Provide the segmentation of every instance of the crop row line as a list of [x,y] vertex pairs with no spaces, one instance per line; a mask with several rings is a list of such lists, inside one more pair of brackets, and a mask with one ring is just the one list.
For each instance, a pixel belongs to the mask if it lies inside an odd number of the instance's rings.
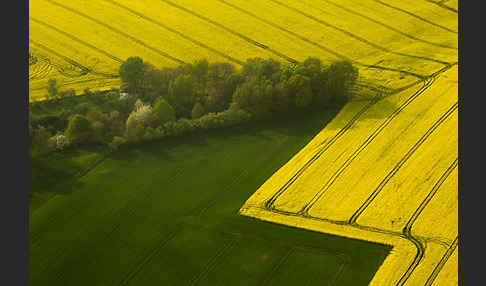
[[361,153],[365,149],[369,146],[402,111],[413,102],[429,88],[433,81],[426,81],[423,86],[403,103],[376,128],[368,137],[346,160],[334,173],[330,178],[324,185],[314,196],[299,212],[305,216],[309,215],[309,211],[315,204],[323,195],[345,171],[352,163]]
[[294,7],[289,6],[279,1],[275,0],[268,0],[288,9],[304,16],[310,19],[327,27],[331,28],[340,32],[350,37],[366,44],[377,49],[388,53],[406,57],[414,58],[434,62],[446,65],[450,63],[439,60],[422,56],[412,55],[407,54],[393,51],[389,49],[367,40],[344,29],[338,27],[325,21],[315,17],[309,14]]
[[[73,66],[78,68],[81,70],[79,74],[84,75],[90,72],[89,68],[88,68],[77,62],[51,49],[46,46],[35,41],[29,38],[29,43],[30,43],[56,56],[65,61]],[[56,64],[52,62],[49,62],[59,70],[61,66]]]
[[[376,96],[357,113],[353,117],[338,133],[333,136],[331,140],[327,141],[324,146],[321,147],[318,152],[311,157],[282,187],[269,199],[265,203],[265,208],[270,209],[274,208],[274,203],[312,164],[323,154],[343,135],[348,131],[351,127],[360,117],[364,113],[375,104],[378,102],[379,98],[380,97]],[[320,143],[323,144],[324,142]]]
[[[339,177],[351,164],[359,155],[364,149],[368,147],[371,143],[391,122],[397,116],[410,104],[417,98],[422,94],[432,85],[439,73],[445,72],[449,68],[445,67],[439,71],[435,73],[424,81],[424,85],[417,91],[411,96],[399,107],[376,129],[373,132],[352,154],[340,167],[331,177],[321,189],[314,196],[299,212],[305,216],[309,216],[309,211],[315,204],[323,195],[334,183]],[[457,103],[456,106],[457,109]]]
[[[95,71],[85,66],[66,56],[61,54],[58,52],[50,48],[45,45],[31,39],[29,39],[29,43],[30,43],[38,47],[55,56],[60,58],[60,59],[81,70],[79,76],[83,76],[89,73],[107,78],[117,78],[120,76],[113,74],[111,74],[100,72]],[[57,64],[50,61],[50,62],[60,73],[64,72],[61,70],[64,68],[61,64]]]
[[224,0],[216,0],[236,10],[252,17],[266,24],[284,32],[291,35],[320,49],[341,59],[349,61],[354,63],[360,66],[377,69],[390,71],[397,72],[423,79],[425,76],[415,73],[408,71],[392,68],[375,65],[370,65],[362,63],[359,61],[352,59],[333,50],[320,44],[305,37],[295,32],[289,30],[268,20],[261,17],[253,13],[235,5]]
[[[326,142],[326,145],[322,148],[301,167],[278,191],[269,199],[265,203],[265,208],[270,209],[274,208],[274,204],[277,199],[302,175],[304,171],[318,159],[323,153],[329,149],[332,144],[351,128],[351,127],[360,117],[363,114],[370,108],[380,100],[379,96],[377,96],[371,100],[369,104],[362,108],[330,141]],[[418,83],[423,82],[424,84],[421,88],[410,97],[409,100],[415,96],[420,94],[424,88],[428,87],[427,84],[429,78],[433,79],[453,66],[454,63],[439,70],[428,77]],[[414,86],[415,85],[411,85],[407,88]],[[396,113],[400,107],[394,112]],[[403,91],[403,89],[399,91]]]
[[188,36],[181,32],[174,29],[139,12],[134,10],[114,1],[110,0],[103,0],[108,2],[137,16],[164,29],[181,37],[203,48],[223,57],[239,65],[245,64],[241,61],[220,51],[209,46],[199,41]]
[[212,257],[206,265],[202,272],[198,274],[191,280],[190,285],[196,285],[201,281],[206,278],[207,275],[219,264],[221,259],[228,254],[230,250],[234,247],[234,245],[238,240],[239,239],[235,239],[227,243],[217,252],[215,256]]
[[323,1],[350,13],[368,20],[374,23],[384,27],[403,36],[419,42],[443,48],[457,50],[457,48],[455,47],[451,47],[451,46],[438,43],[431,42],[423,39],[418,38],[414,36],[404,32],[389,25],[380,21],[374,19],[370,17],[353,10],[345,7],[332,1],[328,0],[321,0]]
[[268,285],[271,281],[276,275],[278,270],[283,266],[290,256],[294,251],[294,247],[290,247],[277,262],[274,266],[264,278],[261,284],[263,286]]
[[[61,184],[58,186],[65,186],[70,185],[77,181],[81,179],[91,171],[94,169],[107,159],[107,157],[112,153],[110,152],[106,153],[108,154],[103,154],[101,158],[93,163],[93,164],[89,166],[84,170],[82,170],[76,174],[69,180],[68,181]],[[31,246],[35,246],[37,244],[40,234],[38,233],[30,233],[29,238],[30,236],[30,242]],[[52,221],[54,216],[50,216],[47,221],[50,222]]]
[[372,193],[358,209],[351,217],[349,221],[350,224],[354,224],[366,209],[370,205],[383,189],[385,186],[391,179],[422,145],[446,119],[448,119],[458,108],[458,102],[457,102],[448,109],[446,113],[442,115],[412,147],[401,159],[380,183],[376,189]]
[[49,29],[57,32],[69,38],[74,41],[79,43],[91,49],[100,53],[117,62],[121,63],[124,61],[119,58],[95,46],[94,46],[87,42],[78,38],[73,35],[62,30],[52,25],[37,19],[30,16],[29,15],[29,19],[36,23],[37,23]]
[[441,25],[433,22],[423,17],[417,15],[406,10],[378,0],[373,0],[376,2],[382,5],[401,12],[411,16],[429,24],[433,25],[449,32],[457,34],[458,32]]
[[397,284],[397,286],[403,285],[411,275],[412,273],[422,260],[424,256],[425,251],[425,247],[416,236],[413,235],[411,231],[414,224],[422,212],[428,204],[432,199],[444,182],[458,165],[458,159],[456,158],[453,162],[448,168],[442,175],[433,187],[427,196],[416,210],[407,223],[403,229],[403,233],[407,239],[413,242],[417,249],[417,252],[412,262],[409,266],[406,271],[401,277]]
[[457,235],[454,241],[450,246],[434,269],[433,271],[426,282],[424,286],[428,286],[432,285],[432,284],[447,261],[454,252],[458,245],[458,237]]
[[[266,285],[271,282],[272,278],[276,275],[276,271],[287,261],[290,255],[298,250],[305,252],[308,252],[318,254],[330,255],[338,257],[341,259],[341,266],[347,266],[351,264],[352,258],[347,253],[334,251],[334,249],[326,249],[321,246],[313,246],[295,243],[277,239],[270,239],[263,236],[252,234],[243,234],[239,232],[230,231],[228,232],[223,232],[235,236],[239,236],[241,240],[246,240],[250,239],[255,240],[259,240],[272,243],[277,240],[282,243],[285,242],[285,247],[289,247],[289,251],[283,254],[283,255],[277,263],[262,281],[262,285]],[[342,272],[341,273],[336,276],[340,276]],[[335,277],[336,279],[339,277]]]
[[[274,201],[272,196],[265,204],[264,209],[273,212],[289,216],[294,216],[312,219],[315,220],[325,221],[329,223],[340,225],[347,225],[352,227],[369,231],[382,233],[401,237],[406,239],[412,242],[417,248],[417,253],[416,257],[409,268],[409,271],[406,272],[400,281],[405,282],[407,278],[411,275],[416,266],[412,266],[418,264],[423,256],[424,250],[418,238],[408,235],[404,232],[400,233],[392,232],[394,231],[383,230],[371,227],[361,226],[356,223],[352,224],[350,223],[351,219],[347,221],[339,221],[328,219],[316,217],[312,216],[307,213],[299,212],[295,213],[276,209],[274,205],[273,206]],[[451,67],[446,67],[431,75],[430,79],[432,79],[427,83],[429,84],[441,73]],[[451,113],[452,115],[452,110],[457,110],[457,102],[453,107],[446,112],[445,117],[449,117]],[[433,189],[435,192],[445,179],[441,178],[438,183]],[[438,120],[439,124],[444,121],[444,115]],[[435,128],[432,127],[433,131],[438,126],[434,123]],[[413,223],[407,228],[410,229]],[[424,205],[418,209],[426,207]],[[431,134],[430,129],[427,133]],[[426,83],[424,86],[428,85]],[[409,151],[406,155],[410,153]],[[447,173],[451,171],[446,171]],[[416,217],[416,215],[412,217]]]
[[[32,72],[29,71],[29,75],[28,80],[36,80],[44,78],[49,74],[52,69],[52,66],[49,61],[45,60],[40,60],[42,61],[38,61],[34,67],[38,67]],[[40,68],[39,66],[40,64]]]
[[130,272],[123,278],[119,284],[120,285],[127,285],[144,267],[146,265],[156,256],[159,251],[173,239],[175,238],[180,231],[180,229],[177,229],[169,234],[168,236],[163,236],[159,243],[157,244],[155,248],[149,250],[148,254],[143,257],[143,258],[138,264],[134,270]]
[[[118,223],[114,226],[112,228],[104,238],[104,240],[109,239],[112,233],[121,227],[123,215],[132,216],[135,212],[136,208],[134,202],[138,202],[146,200],[150,200],[151,195],[152,195],[156,192],[153,188],[151,192],[146,192],[144,196],[140,197],[138,192],[134,192],[126,202],[125,205],[117,210],[114,208],[108,212],[112,214],[116,213],[120,218]],[[184,168],[178,168],[170,178],[167,183],[172,182],[184,172]],[[73,212],[72,216],[62,216],[63,221],[69,221],[78,211]],[[83,230],[77,235],[78,239],[81,237],[85,230]],[[57,223],[60,218],[54,221],[55,217],[48,221],[51,223],[53,221]],[[85,208],[90,205],[88,204],[82,205],[79,209]],[[158,169],[152,173],[156,174],[160,170]],[[206,206],[203,206],[203,209],[210,208]],[[231,154],[226,153],[226,158]],[[96,245],[95,247],[91,247],[91,249],[96,249]],[[205,205],[207,205],[213,202],[211,201]],[[61,252],[66,254],[65,250]]]
[[[454,161],[444,173],[434,186],[427,196],[417,209],[409,220],[401,233],[386,230],[373,227],[363,226],[351,222],[351,219],[346,222],[344,221],[334,221],[327,219],[319,218],[311,216],[306,216],[306,218],[310,218],[315,220],[319,220],[341,225],[348,225],[348,226],[372,232],[376,232],[390,235],[402,237],[412,242],[417,249],[417,254],[405,273],[401,277],[397,285],[403,285],[424,257],[425,248],[420,241],[421,237],[419,236],[413,236],[411,233],[411,229],[414,223],[420,214],[430,201],[443,183],[451,173],[457,166],[457,157]],[[298,216],[302,217],[302,215],[295,213],[290,213],[279,210],[273,209],[269,211],[277,212],[282,214]],[[446,117],[451,114],[451,110],[448,110]],[[443,122],[443,117],[438,121]],[[457,103],[453,109],[457,109]],[[441,245],[445,242],[439,241]]]
[[[51,215],[47,220],[47,224],[57,224],[70,221],[79,211],[86,208],[90,206],[90,203],[93,203],[93,201],[87,200],[87,202],[83,204],[76,204],[77,207],[72,206],[71,209],[73,209],[70,215],[65,215],[61,216]],[[107,154],[102,161],[83,172],[82,176],[72,181],[79,180],[98,166],[112,153]],[[40,240],[41,235],[42,231],[30,235],[34,237],[31,244],[31,248],[36,245],[37,245]],[[68,252],[66,249],[60,249],[55,256],[56,258],[60,259],[62,252],[62,256],[67,256]],[[82,235],[87,229],[87,223],[83,229],[79,232],[75,239],[76,241],[80,239]],[[108,214],[112,214],[117,212],[116,208],[114,207],[105,212]],[[132,201],[130,199],[134,199],[139,192],[133,192],[128,201]],[[120,225],[116,225],[108,234],[109,235],[115,231]],[[128,203],[127,201],[124,208],[118,209],[118,212],[121,215],[122,210],[125,210]],[[43,272],[49,268],[50,264],[46,263]],[[170,178],[174,178],[180,171],[180,168],[174,173],[177,173]],[[154,175],[162,166],[154,171]],[[48,230],[44,230],[45,233]]]
[[273,49],[268,46],[258,42],[244,35],[225,26],[211,19],[197,13],[184,7],[167,0],[160,0],[166,3],[171,6],[183,11],[205,21],[222,29],[258,47],[268,51],[275,55],[295,64],[299,62],[298,61],[284,54]]
[[429,3],[433,3],[433,4],[437,5],[442,8],[453,12],[456,13],[458,13],[458,10],[455,9],[444,4],[443,3],[430,0],[423,0],[429,2]]
[[[413,260],[405,272],[401,277],[397,285],[403,285],[424,257],[425,249],[420,240],[425,238],[418,236],[413,236],[410,231],[414,223],[422,211],[450,174],[453,169],[457,167],[457,158],[443,174],[434,186],[428,196],[421,204],[412,216],[404,228],[402,232],[396,232],[374,227],[362,226],[356,223],[351,225],[348,221],[339,221],[323,218],[311,216],[306,216],[305,218],[316,220],[338,225],[345,225],[350,227],[372,232],[385,234],[400,237],[409,240],[417,248],[417,252]],[[454,249],[449,248],[440,263],[436,267],[431,277],[436,276],[450,255],[451,256]],[[303,217],[301,214],[297,213],[280,210],[275,208],[269,209],[264,208],[265,210],[289,216]],[[451,246],[457,245],[457,237]],[[425,285],[430,285],[429,280],[436,279],[429,277],[428,284]],[[445,242],[439,241],[441,245]]]
[[168,59],[183,65],[185,62],[182,60],[172,56],[158,49],[153,47],[142,41],[116,28],[100,21],[88,15],[69,7],[52,0],[44,0],[54,5],[62,8],[75,14],[87,19],[104,27],[109,30],[121,35],[142,46]]

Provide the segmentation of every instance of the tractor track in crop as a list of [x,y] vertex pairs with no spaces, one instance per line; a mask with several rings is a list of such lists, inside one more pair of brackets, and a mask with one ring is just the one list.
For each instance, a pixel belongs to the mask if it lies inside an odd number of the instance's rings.
[[[421,241],[430,241],[435,242],[441,245],[445,245],[446,238],[436,238],[417,236],[411,235],[411,228],[421,212],[432,198],[453,169],[457,167],[457,158],[450,167],[445,172],[434,186],[429,194],[412,216],[403,230],[399,232],[368,226],[362,226],[356,223],[350,223],[351,219],[343,221],[317,217],[312,216],[304,212],[292,212],[277,209],[274,205],[277,196],[282,194],[282,188],[269,199],[265,203],[263,207],[258,205],[248,207],[252,208],[256,208],[282,215],[291,216],[320,221],[336,225],[340,225],[372,232],[385,234],[406,239],[412,243],[418,249],[414,259],[405,273],[401,277],[397,285],[403,285],[423,258],[425,252],[425,248]],[[457,102],[433,125],[426,134],[426,137],[432,133],[441,123],[457,109]],[[431,82],[439,75],[455,64],[452,64],[451,66],[441,69],[430,76]],[[442,260],[447,260],[454,250],[454,248],[446,253]],[[295,180],[295,175],[283,186],[285,187],[291,180]],[[445,262],[441,262],[437,267],[441,268]],[[422,137],[418,142],[423,142],[426,138]],[[457,239],[452,245],[457,244]],[[413,151],[406,154],[413,154]],[[419,147],[410,149],[415,150]],[[434,279],[429,277],[429,280]]]
[[441,2],[434,1],[430,0],[424,0],[424,1],[435,4],[435,5],[439,6],[439,7],[449,11],[453,12],[457,14],[458,12],[459,11],[455,9],[446,5]]
[[446,170],[433,187],[427,196],[422,202],[411,217],[403,229],[402,232],[406,239],[410,241],[414,244],[417,249],[417,252],[412,262],[409,266],[396,285],[399,286],[403,285],[423,259],[425,252],[425,247],[418,237],[414,236],[412,233],[412,228],[414,224],[422,212],[435,195],[442,185],[452,172],[458,165],[458,159],[456,158],[450,166]]
[[447,110],[426,132],[411,148],[401,159],[379,184],[376,188],[365,201],[351,217],[349,220],[349,224],[355,224],[357,220],[380,193],[391,179],[422,145],[446,119],[448,119],[458,108],[458,102],[457,102]]
[[60,7],[77,15],[87,19],[116,33],[121,35],[126,38],[164,57],[180,64],[186,63],[180,59],[170,55],[158,49],[153,47],[142,41],[116,28],[100,21],[88,15],[69,7],[52,0],[44,0],[56,6]]
[[379,101],[379,97],[376,96],[356,114],[353,117],[340,131],[331,138],[331,140],[327,141],[324,146],[319,149],[300,169],[269,199],[265,203],[265,208],[269,210],[274,208],[274,203],[312,164],[333,145],[335,141],[336,141],[351,128],[351,127],[360,117],[364,113]]
[[216,266],[220,263],[221,263],[221,259],[228,255],[230,251],[234,246],[238,240],[239,239],[234,239],[224,245],[207,263],[203,270],[192,278],[190,283],[189,284],[189,285],[193,286],[204,280],[211,271],[215,269]]
[[106,56],[107,57],[116,62],[121,63],[123,62],[123,60],[97,47],[92,45],[85,41],[78,38],[73,35],[62,30],[52,25],[35,18],[29,16],[29,20],[30,20],[49,29],[61,34],[65,36],[78,43]]
[[250,16],[260,21],[286,33],[301,40],[310,44],[320,49],[341,59],[349,61],[363,67],[371,68],[389,71],[396,72],[419,78],[420,79],[424,79],[426,76],[415,73],[408,71],[387,67],[380,66],[376,65],[370,65],[362,63],[356,60],[354,60],[335,51],[318,43],[307,38],[295,32],[293,32],[281,26],[259,16],[255,14],[225,0],[216,0],[240,12]]
[[432,284],[442,269],[448,260],[453,254],[458,245],[458,237],[457,235],[454,241],[450,246],[436,266],[426,282],[424,286],[428,286],[432,285]]
[[[364,113],[381,99],[379,96],[375,96],[372,100],[357,113],[354,116],[338,133],[333,136],[331,140],[321,143],[321,145],[325,143],[325,145],[321,148],[278,190],[264,203],[264,208],[268,210],[275,209],[274,203],[304,172],[309,167],[326,151],[333,145],[335,141],[341,137],[360,117]],[[453,63],[433,73],[424,80],[417,82],[416,84],[421,83],[425,84],[417,91],[390,116],[392,117],[397,115],[409,104],[417,97],[426,90],[437,76],[449,69],[458,63]],[[388,124],[386,120],[383,124],[382,129]],[[415,84],[411,84],[408,88],[415,86]],[[390,117],[387,120],[391,122]],[[369,138],[372,137],[376,130],[375,131]],[[403,89],[399,91],[406,90]]]
[[225,58],[230,61],[239,65],[243,65],[244,62],[226,54],[199,41],[188,36],[183,33],[164,24],[139,12],[132,9],[114,1],[110,0],[103,0],[126,11],[143,19],[164,29],[172,33],[177,35],[182,38],[189,41],[194,44],[213,53]]
[[376,128],[368,137],[348,158],[331,177],[321,189],[313,197],[310,202],[306,203],[303,208],[298,212],[304,216],[309,216],[308,212],[311,207],[315,204],[337,179],[358,156],[384,129],[391,123],[394,118],[400,114],[403,109],[404,109],[418,97],[427,90],[431,83],[431,81],[426,81],[422,87],[418,91],[413,94],[403,103]]
[[37,59],[35,64],[30,65],[28,69],[32,69],[32,72],[29,71],[28,81],[34,80],[38,80],[46,78],[49,75],[53,68],[49,60],[47,59]]
[[131,271],[125,275],[125,276],[118,284],[118,285],[123,286],[127,285],[144,267],[145,266],[157,255],[159,251],[173,239],[175,238],[180,231],[180,229],[178,229],[168,234],[170,235],[162,235],[161,239],[154,248],[149,250],[148,252],[136,266],[133,271]]
[[277,274],[279,269],[283,266],[290,256],[294,251],[294,247],[290,247],[282,256],[272,268],[265,276],[261,284],[263,286],[268,285]]
[[[242,181],[250,173],[248,169],[245,169],[237,175],[232,182],[222,189],[214,194],[208,201],[200,206],[196,207],[194,210],[189,212],[188,215],[198,214],[196,215],[202,216],[213,206],[220,200],[230,191]],[[271,152],[266,152],[265,155],[258,158],[258,161],[255,161],[253,168],[257,168],[258,163],[263,163],[272,158],[276,152],[278,152],[280,147],[282,147],[286,143],[289,138],[285,137],[277,141],[273,147]]]
[[294,7],[289,6],[279,1],[275,0],[268,0],[280,6],[284,7],[288,9],[304,16],[310,19],[327,27],[331,28],[340,32],[358,41],[366,44],[379,50],[390,54],[423,60],[437,63],[445,65],[449,65],[450,63],[444,61],[426,57],[414,55],[405,54],[405,53],[396,52],[365,39],[348,31],[313,16],[309,14]]
[[[332,1],[328,0],[320,0],[327,3],[335,7],[337,7],[352,14],[363,18],[369,21],[386,28],[392,31],[410,39],[430,45],[442,48],[457,50],[458,50],[458,48],[447,45],[432,42],[422,39],[418,38],[414,36],[404,32],[387,24],[360,13],[351,9],[345,7]],[[321,9],[318,10],[322,11]]]
[[376,2],[384,6],[398,11],[411,16],[420,20],[424,22],[440,28],[446,31],[453,33],[458,34],[458,31],[455,31],[439,24],[433,22],[423,17],[417,15],[406,10],[378,0],[373,0]]
[[[413,235],[411,231],[414,224],[422,212],[435,195],[444,182],[458,165],[458,159],[456,158],[439,179],[433,187],[425,199],[421,203],[419,207],[415,211],[406,224],[401,232],[392,231],[368,226],[363,226],[356,223],[350,223],[351,220],[345,221],[339,221],[328,219],[311,216],[306,216],[305,218],[322,221],[334,224],[342,225],[346,225],[350,227],[372,232],[385,234],[403,238],[411,242],[416,247],[417,252],[413,260],[405,272],[397,283],[398,286],[403,285],[423,259],[425,252],[425,247],[422,242],[428,240],[439,244],[448,246],[445,238],[437,239]],[[302,214],[283,211],[282,210],[272,209],[271,211],[281,214],[302,217]],[[438,270],[434,270],[436,277],[445,262],[437,264],[436,269],[441,268]],[[455,249],[448,250],[441,261],[448,258]],[[457,238],[451,245],[457,244]],[[428,284],[431,278],[429,276]]]
[[[58,72],[67,77],[75,78],[76,77],[80,77],[85,75],[90,74],[107,78],[118,78],[119,76],[115,74],[111,74],[100,72],[95,71],[77,62],[73,59],[59,53],[43,44],[29,38],[29,44],[33,44],[33,45],[38,47],[68,63],[68,64],[72,66],[67,67],[63,65],[54,63],[50,61],[51,65],[57,68]],[[73,67],[80,70],[78,74],[72,75],[66,73],[65,69],[73,70]]]
[[337,252],[333,249],[329,249],[323,248],[319,245],[309,245],[298,243],[294,243],[290,241],[278,239],[268,238],[264,236],[247,233],[236,232],[233,231],[223,232],[233,236],[239,236],[241,240],[258,240],[266,242],[273,244],[277,241],[283,247],[287,247],[290,249],[284,253],[277,263],[274,266],[265,276],[262,281],[260,285],[265,285],[269,284],[278,271],[285,263],[288,259],[291,254],[299,251],[312,253],[319,254],[335,256],[340,258],[341,262],[339,269],[335,276],[332,280],[337,280],[342,274],[345,268],[351,264],[352,260],[351,256],[344,252]]
[[205,21],[226,31],[262,49],[266,50],[275,55],[286,60],[287,61],[297,65],[298,61],[282,53],[277,51],[270,47],[264,44],[258,42],[250,38],[219,23],[209,18],[199,14],[182,6],[176,4],[170,1],[166,0],[160,0],[163,2],[173,7],[183,11],[189,14]]
[[[104,216],[107,216],[116,214],[122,217],[125,213],[122,211],[128,212],[128,216],[133,215],[133,210],[128,207],[130,204],[132,199],[137,199],[141,191],[137,192],[133,192],[125,202],[124,206],[117,208],[115,207],[111,208],[105,212]],[[58,216],[52,215],[48,221],[50,224],[62,222],[68,222],[73,217],[81,210],[89,206],[92,201],[88,201],[86,204],[78,205],[76,209],[68,216]],[[41,273],[43,273],[49,269],[54,264],[63,257],[67,257],[72,250],[72,248],[62,248],[56,251],[56,255],[52,255],[57,259],[51,263],[46,263]],[[99,241],[103,241],[110,238],[113,233],[114,233],[121,227],[122,221],[119,221],[119,223],[115,224],[110,231],[107,232]],[[75,245],[77,241],[79,241],[87,230],[89,224],[87,223],[77,234],[74,238],[71,245]],[[182,168],[178,168],[174,173],[174,175],[168,178],[168,182],[172,180],[183,172]],[[40,238],[42,233],[38,233],[34,240],[31,244],[31,248],[38,245]],[[97,245],[90,245],[89,249],[96,251],[97,249]],[[152,173],[156,174],[161,169],[158,169]],[[87,171],[86,174],[90,171]]]
[[397,116],[409,105],[413,102],[429,88],[433,83],[439,74],[444,72],[451,67],[446,67],[433,74],[431,77],[424,81],[424,85],[403,103],[376,128],[368,137],[348,158],[331,177],[321,189],[314,196],[311,201],[304,205],[302,209],[298,212],[304,216],[309,216],[309,211],[322,196],[333,184],[339,177],[352,163],[359,155],[362,151],[370,145],[374,140],[392,121]]
[[[112,234],[116,232],[121,226],[125,218],[133,216],[140,202],[150,201],[152,195],[156,192],[157,188],[153,188],[141,196],[139,191],[131,194],[124,204],[124,205],[119,208],[112,208],[104,215],[119,217],[118,221],[100,240],[101,242],[111,238]],[[78,205],[75,211],[73,211],[71,215],[57,216],[53,215],[47,219],[47,223],[51,225],[55,223],[63,222],[67,222],[78,213],[78,211],[90,206],[90,200],[86,204]],[[221,193],[228,191],[228,187],[219,192],[207,202],[184,215],[192,215],[196,210],[201,215],[208,209],[218,200]],[[184,173],[184,169],[178,167],[164,184],[166,185],[174,181]],[[31,234],[31,247],[37,245],[43,232],[39,232],[37,233]],[[76,178],[76,180],[87,174],[90,171],[100,164],[108,156],[105,156],[99,163],[84,171],[82,175]],[[67,256],[70,253],[65,249],[60,249],[55,257]],[[88,224],[76,235],[75,240],[79,240],[87,229]],[[248,173],[244,171],[238,175],[236,180],[240,180]],[[92,245],[88,248],[92,251],[98,251],[99,246],[95,245]],[[230,158],[230,152],[226,152],[225,156],[225,160]],[[152,173],[154,174],[158,174],[159,168]],[[92,263],[91,259],[85,263]],[[48,264],[44,270],[45,272],[49,266]]]

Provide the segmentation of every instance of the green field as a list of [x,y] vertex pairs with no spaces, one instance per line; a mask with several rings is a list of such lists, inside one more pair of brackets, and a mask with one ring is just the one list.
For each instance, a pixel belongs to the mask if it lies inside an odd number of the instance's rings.
[[[248,197],[269,177],[313,138],[339,111],[335,110],[282,120],[188,136],[138,146],[109,155],[99,164],[103,151],[95,148],[44,158],[44,165],[32,169],[32,190],[37,193],[49,192],[57,195],[30,213],[30,285],[316,285],[367,285],[391,249],[385,246],[272,224],[237,215],[237,211]],[[48,173],[57,173],[63,183],[45,182]],[[97,165],[84,174],[82,168],[89,168],[91,164]],[[61,173],[63,164],[68,167]]]

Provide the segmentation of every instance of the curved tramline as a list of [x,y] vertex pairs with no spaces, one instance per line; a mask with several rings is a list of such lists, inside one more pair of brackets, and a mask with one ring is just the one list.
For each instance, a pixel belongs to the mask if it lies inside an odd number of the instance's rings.
[[434,269],[434,270],[426,281],[425,286],[428,286],[433,285],[434,281],[450,257],[452,256],[458,245],[458,237],[457,235],[454,241],[450,246],[444,255]]
[[[449,176],[456,167],[457,169],[458,162],[457,157],[454,161],[444,173],[434,186],[428,195],[416,210],[403,229],[403,235],[408,239],[414,243],[417,248],[417,253],[414,259],[405,273],[401,277],[397,285],[403,285],[411,275],[413,271],[419,264],[423,258],[425,251],[425,247],[421,241],[412,234],[412,228],[415,222],[428,204],[432,199],[439,189],[443,183]],[[436,271],[434,268],[434,272]]]

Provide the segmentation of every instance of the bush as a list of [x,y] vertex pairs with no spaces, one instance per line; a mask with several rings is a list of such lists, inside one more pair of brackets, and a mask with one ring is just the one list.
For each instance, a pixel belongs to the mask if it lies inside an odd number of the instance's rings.
[[199,118],[199,117],[203,116],[205,112],[204,108],[202,104],[198,102],[194,106],[191,113],[193,119]]
[[159,98],[155,103],[152,114],[152,125],[155,126],[160,126],[167,122],[172,121],[176,119],[175,112],[171,105],[164,99],[163,98]]
[[70,120],[67,128],[65,134],[69,141],[74,144],[79,143],[85,143],[90,141],[92,134],[92,128],[91,124],[88,119],[84,116],[78,114],[73,116]]
[[36,157],[36,156],[48,153],[51,151],[53,151],[55,147],[52,140],[51,139],[51,133],[43,126],[39,126],[36,128],[32,128],[32,140],[30,152],[31,157]]
[[109,148],[112,150],[118,150],[120,146],[126,143],[127,142],[125,138],[117,136],[114,136],[114,137],[111,143],[108,144]]

